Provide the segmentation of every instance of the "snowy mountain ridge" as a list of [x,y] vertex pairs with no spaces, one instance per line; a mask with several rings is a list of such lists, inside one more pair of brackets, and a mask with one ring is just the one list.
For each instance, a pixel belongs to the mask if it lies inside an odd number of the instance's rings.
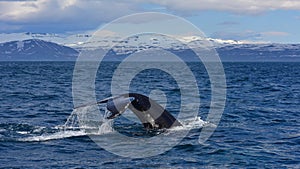
[[[89,43],[90,38],[91,40],[92,34],[69,34],[69,35],[49,33],[36,33],[26,32],[24,33],[15,33],[3,34],[5,33],[0,34],[0,43],[3,43],[13,41],[20,41],[30,39],[39,39],[55,43],[62,45],[71,47],[76,48],[80,48],[83,46],[87,47],[90,46],[92,47],[96,45],[99,46],[108,46],[112,44],[113,43],[119,43],[125,40],[123,40],[116,36],[114,37],[110,36],[104,37],[102,37],[100,41],[96,42],[94,42],[95,44]],[[228,45],[253,44],[263,44],[261,43],[270,44],[266,42],[243,41],[231,40],[216,39],[210,38],[203,39],[203,37],[193,36],[177,36],[179,37],[174,37],[183,43],[189,43],[193,41],[203,41],[205,40],[211,42],[214,46],[218,47]],[[134,36],[129,38],[131,38],[131,39],[139,36]]]
[[100,38],[95,40],[90,34],[63,35],[55,34],[19,33],[12,34],[0,34],[0,60],[39,60],[40,57],[47,60],[74,60],[80,51],[106,50],[112,49],[111,55],[119,56],[132,54],[132,53],[149,49],[161,49],[184,52],[190,50],[187,46],[188,43],[193,44],[197,47],[214,47],[223,61],[266,61],[270,60],[279,61],[300,61],[300,44],[259,43],[242,41],[216,39],[208,38],[204,39],[196,36],[188,36],[172,38],[163,36],[154,37],[150,35],[138,35],[132,36],[126,39],[122,39],[118,37],[113,37],[109,36]]

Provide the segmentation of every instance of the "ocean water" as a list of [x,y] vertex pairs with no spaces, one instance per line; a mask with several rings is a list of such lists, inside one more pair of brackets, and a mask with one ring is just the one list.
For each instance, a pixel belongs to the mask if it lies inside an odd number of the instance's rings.
[[[167,132],[165,131],[147,131],[137,122],[128,120],[122,116],[114,121],[109,122],[105,125],[87,123],[93,126],[99,125],[103,127],[96,131],[79,129],[78,123],[83,113],[95,110],[89,109],[79,112],[73,111],[72,82],[74,62],[0,62],[0,71],[0,168],[221,168],[300,168],[300,77],[300,63],[224,63],[224,69],[226,74],[227,92],[226,106],[220,122],[214,134],[203,144],[198,143],[199,134],[203,125],[210,125],[205,120],[208,112],[211,98],[208,76],[203,67],[195,63],[188,63],[194,71],[199,87],[201,105],[198,114],[198,121],[194,122],[184,121],[185,126],[191,126],[189,133],[175,146],[171,149],[158,155],[145,158],[132,158],[120,157],[98,146],[87,134],[92,131],[94,135],[99,135],[100,139],[108,139],[114,134],[114,130],[131,137],[142,138],[149,138]],[[180,92],[175,80],[166,73],[151,70],[142,72],[134,78],[130,87],[130,91],[146,94],[158,89],[164,92],[167,98],[166,107],[175,116],[180,107]],[[102,68],[106,71],[99,72],[95,83],[97,100],[110,96],[109,79],[117,65],[113,63],[105,63]],[[157,149],[161,149],[158,144]]]

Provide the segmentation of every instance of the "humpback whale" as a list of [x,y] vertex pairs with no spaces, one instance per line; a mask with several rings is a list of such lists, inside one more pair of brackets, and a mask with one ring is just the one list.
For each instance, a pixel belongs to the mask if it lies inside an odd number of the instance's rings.
[[98,102],[95,104],[106,103],[106,107],[109,112],[106,118],[109,119],[113,119],[119,116],[124,113],[127,108],[131,110],[139,119],[143,125],[147,129],[166,129],[178,126],[182,126],[182,124],[165,109],[155,101],[144,95],[136,93],[129,93],[127,94],[122,94],[118,96],[105,99]]

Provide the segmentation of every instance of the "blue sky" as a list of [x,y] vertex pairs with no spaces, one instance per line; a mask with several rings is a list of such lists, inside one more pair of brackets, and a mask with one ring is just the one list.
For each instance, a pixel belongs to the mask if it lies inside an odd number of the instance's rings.
[[32,32],[41,33],[70,33],[83,32],[96,29],[105,24],[117,18],[122,16],[139,12],[150,12],[148,11],[161,12],[176,15],[185,18],[199,28],[209,37],[223,39],[270,42],[289,43],[300,43],[300,33],[298,33],[300,26],[300,0],[294,0],[225,0],[159,0],[116,0],[112,1],[108,0],[0,0],[0,33]]

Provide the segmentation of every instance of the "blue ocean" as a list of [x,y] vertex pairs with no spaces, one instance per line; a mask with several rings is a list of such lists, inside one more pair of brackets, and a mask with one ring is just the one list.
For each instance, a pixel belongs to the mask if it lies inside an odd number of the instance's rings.
[[[145,158],[131,158],[119,156],[106,150],[93,141],[86,132],[75,125],[78,123],[73,110],[72,81],[75,62],[0,62],[0,168],[300,168],[300,77],[300,63],[262,63],[223,63],[226,79],[227,88],[226,105],[219,124],[211,137],[203,144],[199,144],[198,139],[203,125],[207,125],[206,118],[210,108],[211,94],[211,84],[203,66],[192,62],[188,64],[194,73],[199,87],[200,99],[199,119],[193,125],[186,120],[187,126],[192,125],[188,133],[179,143],[169,150],[158,155]],[[142,72],[134,78],[130,86],[131,91],[149,95],[152,90],[159,89],[164,92],[168,99],[166,109],[175,116],[180,108],[180,91],[176,82],[166,73],[156,70]],[[109,124],[108,128],[103,128],[99,134],[102,139],[110,138],[114,133],[112,129],[131,137],[142,138],[149,138],[166,132],[164,131],[146,131],[139,122],[132,122],[121,116]],[[111,96],[109,85],[109,81],[103,81],[106,77],[110,77],[117,66],[115,62],[107,62],[101,66],[106,71],[99,72],[95,82],[97,100]]]

